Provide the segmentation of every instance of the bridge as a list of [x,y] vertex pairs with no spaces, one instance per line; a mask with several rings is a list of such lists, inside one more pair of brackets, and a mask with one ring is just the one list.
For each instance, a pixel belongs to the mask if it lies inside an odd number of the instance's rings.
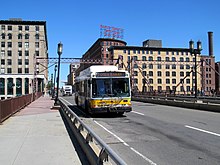
[[[196,100],[193,98],[176,97],[166,96],[162,97],[152,96],[147,97],[140,94],[133,98],[133,111],[122,116],[109,115],[105,116],[101,115],[91,116],[85,113],[75,105],[73,97],[59,97],[61,110],[52,109],[54,101],[47,95],[43,97],[39,94],[36,99],[28,102],[23,101],[25,106],[16,107],[19,109],[12,116],[1,122],[0,128],[0,163],[8,165],[29,164],[132,164],[148,164],[152,165],[159,164],[220,164],[219,137],[220,139],[219,116],[220,106],[218,98],[199,98]],[[3,110],[7,110],[7,106],[3,106],[1,101],[1,109],[0,113],[2,117]],[[188,107],[183,107],[186,103]],[[200,104],[199,108],[195,106]],[[169,103],[173,103],[172,107]]]

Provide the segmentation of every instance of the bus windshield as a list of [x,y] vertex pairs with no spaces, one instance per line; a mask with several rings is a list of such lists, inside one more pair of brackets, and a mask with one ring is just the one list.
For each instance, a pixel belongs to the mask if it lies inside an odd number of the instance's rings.
[[98,78],[96,79],[92,79],[92,96],[93,98],[109,96],[116,97],[129,97],[130,95],[129,79],[127,78],[101,78],[103,79]]

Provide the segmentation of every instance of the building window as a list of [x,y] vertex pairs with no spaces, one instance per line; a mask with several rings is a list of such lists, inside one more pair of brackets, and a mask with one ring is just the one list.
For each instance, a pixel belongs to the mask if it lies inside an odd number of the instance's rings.
[[18,47],[21,48],[22,48],[22,42],[18,42]]
[[186,69],[190,69],[190,65],[187,64],[186,67]]
[[172,69],[176,69],[176,65],[174,64],[172,64]]
[[166,77],[169,77],[170,76],[170,72],[168,71],[166,71]]
[[184,77],[184,72],[180,72],[180,76],[183,77]]
[[29,26],[27,24],[25,27],[25,31],[29,31]]
[[39,26],[35,26],[35,29],[38,33],[39,29]]
[[176,72],[174,70],[172,73],[172,77],[176,77]]
[[169,55],[169,51],[166,51],[166,55]]
[[168,64],[166,64],[166,69],[170,69],[170,65]]
[[147,68],[145,63],[143,64],[142,65],[142,69],[146,69]]
[[22,59],[18,59],[18,65],[22,65]]
[[146,71],[144,71],[142,72],[143,76],[146,76],[146,74],[147,76]]
[[161,64],[157,64],[157,69],[162,69],[162,65]]
[[12,65],[12,60],[11,59],[7,59],[7,63],[8,65]]
[[151,84],[153,84],[153,79],[151,77],[149,80],[150,85]]
[[157,74],[158,77],[161,77],[162,76],[162,72],[160,71],[158,71]]
[[161,61],[161,57],[157,57],[157,61]]
[[134,68],[138,68],[138,65],[136,64],[134,64]]
[[29,65],[29,59],[25,59],[25,65]]
[[8,74],[12,73],[12,68],[7,68],[7,72]]
[[130,50],[128,50],[128,55],[130,55]]
[[174,57],[172,57],[172,62],[175,62],[176,60],[176,58]]
[[138,59],[137,55],[136,57],[135,55],[133,58],[134,61],[137,61]]
[[22,73],[22,68],[18,68],[18,73]]
[[39,51],[35,51],[35,56],[39,56]]
[[39,48],[39,42],[35,42],[35,48]]
[[186,57],[186,62],[189,62],[190,61],[188,57]]
[[29,56],[29,51],[26,50],[25,52],[25,56]]
[[134,76],[138,76],[138,72],[136,71],[134,71]]
[[22,34],[20,34],[22,33],[18,34],[18,39],[22,39]]
[[25,42],[25,48],[29,48],[29,42]]
[[5,93],[5,79],[4,78],[0,78],[0,95],[4,95]]
[[124,48],[123,53],[126,54],[126,49],[125,50]]
[[180,69],[184,69],[184,65],[182,63],[180,66]]
[[170,84],[170,79],[166,79],[166,84]]
[[5,65],[5,59],[1,59],[1,65]]
[[133,53],[136,54],[136,50],[133,50]]
[[29,68],[25,68],[25,73],[29,73]]
[[11,40],[12,38],[12,34],[10,32],[8,35],[8,39]]
[[22,26],[20,24],[18,27],[19,32],[20,31],[22,31]]
[[153,76],[153,71],[149,71],[149,76]]
[[176,84],[176,79],[172,79],[172,84]]
[[2,33],[1,35],[1,39],[5,39],[5,33]]
[[190,79],[186,79],[186,84],[190,84]]
[[18,51],[18,56],[22,56],[22,51]]
[[160,84],[162,84],[162,79],[157,79],[157,83]]
[[149,64],[149,69],[153,69],[153,64]]
[[142,56],[142,61],[146,61],[146,56]]
[[184,62],[184,61],[183,57],[180,57],[180,62]]
[[8,48],[11,48],[12,46],[12,42],[8,42]]
[[8,50],[7,53],[8,56],[12,56],[12,51],[10,50]]
[[29,39],[29,34],[25,34],[25,39]]
[[165,60],[166,62],[170,61],[168,56],[167,58],[166,56]]
[[138,54],[140,54],[140,50],[138,50]]
[[1,47],[5,47],[5,42],[1,42]]
[[5,30],[5,25],[1,25],[1,30]]
[[[20,78],[16,78],[16,95],[18,96],[22,95],[22,79]],[[21,69],[21,68],[20,67],[20,69]]]
[[151,56],[149,56],[149,61],[153,61],[153,57]]
[[8,30],[12,31],[10,30],[12,30],[12,26],[10,25],[8,25]]
[[5,58],[5,51],[3,50],[1,50],[1,58]]

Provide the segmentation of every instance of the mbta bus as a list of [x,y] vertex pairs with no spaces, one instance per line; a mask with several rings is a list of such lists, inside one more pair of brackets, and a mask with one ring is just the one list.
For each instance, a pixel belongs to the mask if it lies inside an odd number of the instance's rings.
[[120,70],[115,66],[111,65],[94,65],[80,72],[80,75],[76,79],[76,87],[75,100],[76,104],[92,114],[97,113],[103,113],[112,112],[117,113],[122,115],[125,112],[130,112],[132,109],[131,102],[131,98],[130,77],[128,71]]

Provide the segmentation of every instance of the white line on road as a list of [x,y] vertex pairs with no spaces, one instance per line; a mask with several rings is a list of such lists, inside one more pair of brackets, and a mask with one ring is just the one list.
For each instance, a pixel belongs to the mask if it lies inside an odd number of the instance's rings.
[[131,111],[131,112],[144,116],[144,114],[139,112],[133,111]]
[[186,125],[185,126],[185,127],[199,131],[210,134],[217,136],[220,136],[220,134],[215,133],[210,131],[208,131],[194,127]]
[[129,147],[130,147],[130,149],[140,156],[149,163],[151,164],[149,165],[157,165],[157,164],[153,162],[153,161],[146,157],[136,150],[128,145],[126,142],[112,132],[96,121],[94,119],[94,122],[105,130],[109,133],[115,137],[126,146]]

